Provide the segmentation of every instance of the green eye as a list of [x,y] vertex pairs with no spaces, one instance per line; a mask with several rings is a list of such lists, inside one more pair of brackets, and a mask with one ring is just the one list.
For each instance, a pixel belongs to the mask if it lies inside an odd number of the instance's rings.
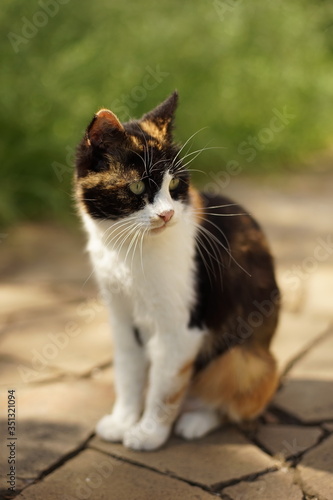
[[180,180],[179,178],[174,178],[170,180],[169,188],[170,190],[174,190],[179,186]]
[[143,181],[140,181],[133,183],[129,185],[129,189],[135,194],[138,195],[142,194],[145,190],[145,185]]

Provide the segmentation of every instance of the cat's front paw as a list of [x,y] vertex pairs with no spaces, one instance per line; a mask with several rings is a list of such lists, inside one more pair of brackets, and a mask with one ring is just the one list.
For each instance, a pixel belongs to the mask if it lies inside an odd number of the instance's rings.
[[141,421],[126,431],[124,435],[123,444],[128,448],[135,450],[140,450],[145,451],[154,450],[162,446],[166,441],[170,433],[170,427],[159,424],[152,429],[145,425],[145,423]]
[[136,422],[137,418],[134,416],[127,416],[126,418],[122,418],[118,415],[114,414],[108,414],[103,417],[99,421],[96,426],[96,432],[98,436],[107,441],[116,442],[120,442],[123,440],[125,432]]
[[188,440],[196,439],[201,437],[207,434],[221,425],[221,419],[217,412],[213,410],[202,411],[198,410],[199,411],[188,412],[183,414],[179,417],[175,427],[175,434]]

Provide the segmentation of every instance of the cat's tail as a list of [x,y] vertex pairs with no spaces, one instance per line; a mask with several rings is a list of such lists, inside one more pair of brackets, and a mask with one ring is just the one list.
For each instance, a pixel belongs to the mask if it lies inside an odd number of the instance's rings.
[[254,344],[250,344],[242,346],[236,346],[212,361],[208,366],[198,373],[193,380],[190,394],[206,402],[211,406],[220,410],[233,421],[238,422],[255,418],[262,412],[276,391],[279,381],[275,360],[269,351]]

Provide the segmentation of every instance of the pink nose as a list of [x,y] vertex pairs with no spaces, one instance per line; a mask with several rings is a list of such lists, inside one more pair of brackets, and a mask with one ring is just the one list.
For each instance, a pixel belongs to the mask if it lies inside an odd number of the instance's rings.
[[174,210],[171,209],[163,212],[159,214],[158,214],[161,219],[166,223],[170,221],[174,214]]

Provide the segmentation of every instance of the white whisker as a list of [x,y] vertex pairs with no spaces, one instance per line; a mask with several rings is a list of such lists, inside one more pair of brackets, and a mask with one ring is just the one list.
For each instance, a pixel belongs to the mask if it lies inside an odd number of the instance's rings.
[[128,255],[135,242],[137,237],[140,233],[140,228],[142,227],[142,223],[139,222],[132,230],[131,233],[135,233],[134,234],[129,245],[124,259],[124,263],[126,264],[127,258]]
[[180,149],[176,155],[173,161],[171,166],[173,167],[174,163],[181,152],[186,146],[193,137],[202,131],[206,129],[207,129],[207,127],[203,127],[191,135]]

